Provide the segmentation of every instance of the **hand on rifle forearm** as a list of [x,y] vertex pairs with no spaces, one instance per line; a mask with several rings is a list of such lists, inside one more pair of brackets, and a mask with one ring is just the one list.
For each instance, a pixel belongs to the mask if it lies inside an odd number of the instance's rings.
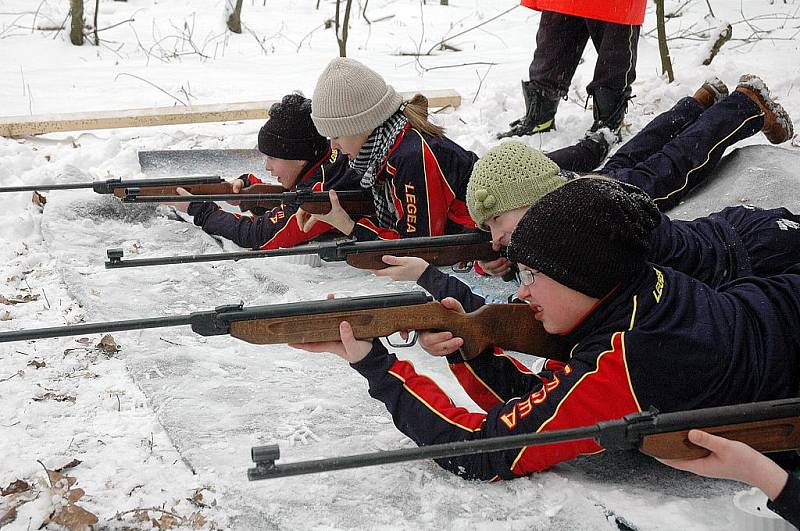
[[[489,261],[479,261],[478,263],[485,272],[492,276],[503,276],[511,270],[511,263],[506,257],[502,257],[495,260]],[[492,241],[492,248],[496,251],[500,251],[501,245]]]
[[[372,343],[368,341],[356,340],[353,333],[352,327],[348,322],[344,321],[339,324],[339,329],[341,341],[335,341],[311,343],[290,343],[288,346],[311,352],[328,352],[336,354],[350,363],[355,363],[362,360],[372,350]],[[335,299],[335,294],[328,294],[326,299]]]
[[298,218],[298,224],[304,232],[309,232],[317,221],[323,221],[346,235],[351,235],[356,224],[342,207],[334,190],[330,190],[329,194],[331,205],[331,211],[327,214],[310,214],[302,209],[299,209],[297,214]]
[[424,259],[417,257],[398,257],[390,255],[386,255],[382,257],[382,261],[391,266],[380,270],[371,270],[375,275],[389,277],[396,281],[412,281],[416,282],[427,268],[429,264]]
[[[159,204],[167,206],[171,206],[180,211],[185,213],[188,211],[189,203],[187,202],[163,202]],[[185,189],[181,187],[176,187],[176,194],[182,196],[188,196],[193,195]]]
[[[231,186],[231,193],[235,194],[239,194],[245,186],[245,182],[241,178],[237,178],[230,182]],[[237,206],[241,203],[237,200],[228,200],[226,202],[232,205]]]
[[[464,344],[464,340],[459,337],[453,337],[453,333],[448,331],[438,332],[425,331],[418,334],[418,340],[421,347],[430,354],[434,356],[446,356],[458,350]],[[462,313],[466,313],[460,303],[456,299],[448,297],[442,300],[441,303],[445,308]]]
[[351,325],[346,321],[342,321],[339,326],[341,342],[333,341],[327,342],[309,343],[289,344],[290,347],[313,352],[330,352],[337,355],[350,363],[356,363],[364,359],[373,347],[371,342],[355,339]]
[[769,498],[774,500],[780,493],[786,484],[788,477],[788,473],[771,460],[742,442],[734,441],[694,429],[689,431],[688,436],[690,442],[707,449],[711,452],[708,456],[702,458],[687,460],[659,460],[669,466],[707,477],[736,480],[758,488],[764,492]]

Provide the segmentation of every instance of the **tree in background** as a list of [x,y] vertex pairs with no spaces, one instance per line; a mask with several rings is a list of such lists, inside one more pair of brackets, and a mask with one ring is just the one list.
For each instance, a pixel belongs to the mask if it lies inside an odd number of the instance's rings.
[[230,14],[227,19],[227,26],[230,31],[238,34],[242,34],[241,21],[241,12],[243,0],[236,0],[235,6],[232,6],[232,0],[226,0],[226,11],[231,10]]
[[345,10],[343,19],[340,19],[341,0],[336,0],[335,25],[336,38],[339,46],[339,57],[346,57],[346,49],[348,34],[349,21],[352,3],[352,0],[346,0]]
[[83,28],[84,26],[84,11],[83,0],[70,0],[71,12],[71,22],[70,39],[73,45],[79,46],[83,44],[84,40]]

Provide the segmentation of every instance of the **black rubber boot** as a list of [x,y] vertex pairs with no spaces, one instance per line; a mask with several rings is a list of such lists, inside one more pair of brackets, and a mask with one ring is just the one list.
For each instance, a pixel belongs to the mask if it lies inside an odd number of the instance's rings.
[[555,129],[555,114],[559,103],[558,99],[552,100],[545,98],[530,82],[522,81],[522,87],[525,103],[526,115],[523,117],[510,123],[511,130],[497,134],[497,139],[515,136],[525,136],[545,132]]
[[592,93],[594,122],[589,131],[590,133],[595,132],[602,128],[607,128],[619,138],[621,138],[620,131],[627,108],[628,102],[631,98],[629,89],[621,93],[602,87],[596,87]]

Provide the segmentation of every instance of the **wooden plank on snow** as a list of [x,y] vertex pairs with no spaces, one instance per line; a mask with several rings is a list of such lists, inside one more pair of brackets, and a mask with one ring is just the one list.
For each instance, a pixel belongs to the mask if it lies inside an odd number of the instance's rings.
[[[13,116],[0,118],[0,136],[9,137],[16,137],[56,132],[182,124],[193,123],[267,119],[267,111],[274,101],[247,102],[203,105],[147,108],[112,111],[48,114],[25,116]],[[428,99],[430,108],[459,107],[461,98],[457,91],[450,89],[421,91]],[[409,99],[418,92],[401,93],[404,99]]]

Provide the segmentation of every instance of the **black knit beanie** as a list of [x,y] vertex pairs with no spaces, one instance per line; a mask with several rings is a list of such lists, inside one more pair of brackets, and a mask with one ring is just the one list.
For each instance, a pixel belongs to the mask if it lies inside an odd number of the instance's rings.
[[660,212],[647,194],[635,186],[601,177],[584,177],[570,181],[543,197],[531,206],[512,234],[508,254],[510,259],[543,273],[564,285],[594,298],[602,298],[620,283],[630,279],[644,268],[650,255],[650,233],[660,222]]
[[315,161],[323,155],[328,145],[327,139],[318,133],[311,119],[311,101],[300,94],[294,93],[283,97],[281,102],[273,104],[269,112],[270,118],[260,130],[258,138],[258,148],[263,154],[281,159]]

